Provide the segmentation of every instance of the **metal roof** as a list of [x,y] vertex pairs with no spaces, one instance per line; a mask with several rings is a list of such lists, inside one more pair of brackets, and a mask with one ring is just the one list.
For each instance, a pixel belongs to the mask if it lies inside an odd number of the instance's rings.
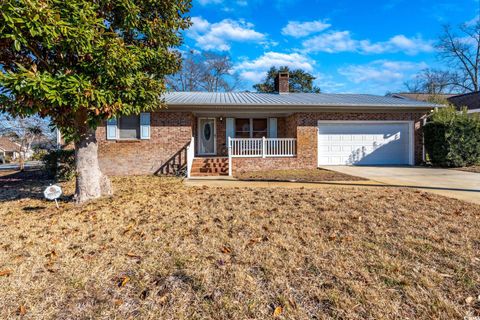
[[380,96],[365,94],[340,94],[308,93],[288,93],[284,94],[268,93],[244,92],[170,92],[163,96],[167,105],[178,106],[285,106],[303,106],[350,107],[401,107],[424,108],[432,108],[438,106],[434,104],[425,102],[386,96]]
[[479,110],[480,112],[480,91],[476,91],[478,92],[473,92],[465,94],[458,95],[448,98],[449,102],[453,104],[457,107],[459,108],[466,107],[470,110]]

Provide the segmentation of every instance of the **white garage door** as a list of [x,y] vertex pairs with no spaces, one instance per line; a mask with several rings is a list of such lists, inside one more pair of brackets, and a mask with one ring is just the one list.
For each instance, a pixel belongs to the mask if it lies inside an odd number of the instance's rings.
[[411,122],[326,122],[320,121],[318,127],[318,165],[413,165],[413,135]]

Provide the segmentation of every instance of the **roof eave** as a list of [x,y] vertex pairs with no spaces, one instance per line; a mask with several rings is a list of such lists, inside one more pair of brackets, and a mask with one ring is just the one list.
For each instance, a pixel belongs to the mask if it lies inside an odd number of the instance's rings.
[[207,109],[223,109],[236,110],[240,109],[244,110],[249,109],[253,110],[258,109],[278,110],[294,112],[307,111],[318,111],[316,112],[331,110],[373,110],[396,111],[402,110],[419,111],[424,111],[433,109],[439,107],[443,107],[443,105],[394,105],[396,106],[388,105],[358,105],[354,104],[334,105],[287,105],[265,104],[167,104],[167,109],[192,109],[196,110]]

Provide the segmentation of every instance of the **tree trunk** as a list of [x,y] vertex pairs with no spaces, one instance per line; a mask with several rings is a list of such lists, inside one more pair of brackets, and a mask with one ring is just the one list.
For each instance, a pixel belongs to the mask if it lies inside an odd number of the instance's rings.
[[112,189],[111,184],[107,176],[103,175],[100,169],[98,159],[98,146],[95,135],[95,130],[87,127],[81,130],[80,139],[75,144],[76,183],[75,199],[77,203],[83,203],[89,200],[95,199],[103,196],[112,194]]
[[24,154],[21,150],[19,153],[19,171],[23,172],[25,169],[25,152]]

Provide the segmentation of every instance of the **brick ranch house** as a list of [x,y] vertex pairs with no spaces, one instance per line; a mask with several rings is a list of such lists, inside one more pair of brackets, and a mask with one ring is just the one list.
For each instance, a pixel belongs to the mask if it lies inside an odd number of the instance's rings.
[[20,157],[20,152],[21,146],[17,143],[14,142],[10,139],[6,137],[0,136],[0,163],[6,163],[7,160],[13,160],[13,161]]
[[99,160],[102,171],[108,175],[170,174],[179,170],[188,171],[188,176],[212,175],[233,175],[239,171],[312,168],[324,165],[412,165],[421,163],[423,158],[422,127],[425,116],[436,105],[412,100],[370,95],[342,94],[288,93],[288,74],[280,74],[276,81],[278,92],[272,94],[245,92],[233,93],[179,92],[165,94],[167,107],[156,112],[111,119],[97,129],[96,137],[99,143]]

